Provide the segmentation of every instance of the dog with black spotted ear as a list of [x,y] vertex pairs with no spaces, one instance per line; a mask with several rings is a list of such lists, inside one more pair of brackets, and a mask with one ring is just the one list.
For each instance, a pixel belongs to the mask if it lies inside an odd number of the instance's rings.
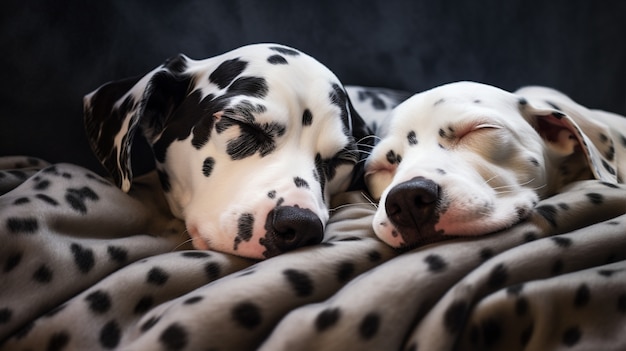
[[555,194],[574,181],[597,178],[610,186],[623,182],[626,172],[626,118],[606,112],[587,109],[561,93],[545,87],[528,87],[513,93],[488,85],[472,82],[456,82],[437,87],[413,96],[396,107],[379,131],[381,139],[367,159],[365,179],[371,195],[380,202],[372,224],[378,237],[393,247],[413,247],[458,236],[482,235],[505,229],[527,218],[539,200]]
[[195,248],[216,250],[261,260],[303,246],[321,243],[328,216],[329,197],[340,192],[361,186],[362,172],[358,147],[369,140],[370,131],[353,108],[341,83],[331,71],[315,59],[298,50],[278,44],[256,44],[242,47],[221,55],[202,60],[194,60],[182,55],[172,58],[144,76],[107,83],[85,97],[84,104],[86,131],[94,152],[122,189],[127,192],[132,185],[131,148],[134,134],[140,131],[151,146],[162,187],[173,214],[184,220]]

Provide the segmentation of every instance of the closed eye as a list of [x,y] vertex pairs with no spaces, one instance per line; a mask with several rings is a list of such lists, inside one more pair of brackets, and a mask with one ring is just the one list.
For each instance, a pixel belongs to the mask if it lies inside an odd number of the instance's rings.
[[497,124],[491,123],[473,123],[463,127],[464,128],[460,128],[456,135],[457,139],[459,140],[467,136],[473,135],[474,133],[479,132],[494,130],[505,128],[502,126]]

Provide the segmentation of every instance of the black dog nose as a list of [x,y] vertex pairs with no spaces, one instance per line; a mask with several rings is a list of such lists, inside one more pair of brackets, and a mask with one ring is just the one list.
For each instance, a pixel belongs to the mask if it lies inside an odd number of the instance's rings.
[[428,221],[433,216],[439,197],[439,186],[431,180],[423,177],[416,177],[412,179],[399,184],[393,187],[389,192],[386,199],[385,208],[387,214],[391,221],[396,225],[406,227],[416,227]]
[[295,249],[300,247],[318,244],[323,240],[323,226],[321,221],[317,215],[310,210],[292,206],[281,206],[273,209],[268,216],[268,221],[271,220],[271,226],[273,230],[272,243],[279,251],[283,252]]

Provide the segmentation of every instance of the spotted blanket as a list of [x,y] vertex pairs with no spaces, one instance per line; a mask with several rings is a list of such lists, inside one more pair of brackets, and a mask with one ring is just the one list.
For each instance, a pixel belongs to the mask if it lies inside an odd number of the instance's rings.
[[398,253],[376,239],[370,227],[375,205],[359,192],[343,193],[333,199],[331,219],[323,243],[258,262],[216,252],[190,250],[183,224],[170,215],[154,173],[139,178],[128,195],[90,171],[72,164],[51,165],[39,159],[20,157],[0,157],[0,350],[462,350],[625,350],[626,342],[626,187],[591,181],[575,183],[561,193],[538,204],[528,220],[500,233],[479,237],[451,240]]

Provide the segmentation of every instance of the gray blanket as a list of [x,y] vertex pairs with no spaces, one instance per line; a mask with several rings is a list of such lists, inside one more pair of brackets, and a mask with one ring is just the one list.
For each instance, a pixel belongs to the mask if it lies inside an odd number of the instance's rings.
[[332,214],[323,243],[259,262],[215,252],[191,250],[183,223],[170,215],[154,174],[139,178],[128,195],[87,169],[68,164],[50,165],[39,159],[19,157],[0,157],[0,350],[432,350],[626,350],[626,187],[591,181],[575,183],[557,195],[539,203],[530,219],[504,231],[487,236],[451,240],[403,252],[394,251],[375,238],[370,225],[375,206],[358,192],[344,193],[334,199]]

